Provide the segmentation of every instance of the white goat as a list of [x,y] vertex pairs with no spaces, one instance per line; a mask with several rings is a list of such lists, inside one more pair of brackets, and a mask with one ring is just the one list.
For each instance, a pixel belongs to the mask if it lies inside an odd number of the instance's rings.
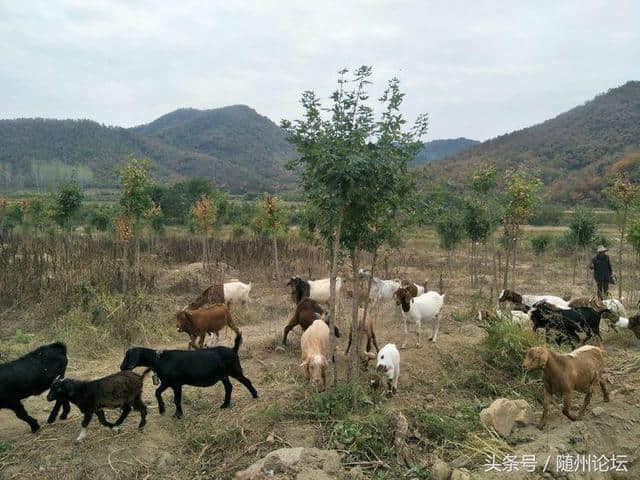
[[499,310],[492,312],[485,310],[480,310],[478,313],[478,320],[481,322],[488,321],[492,321],[493,319],[506,320],[519,324],[523,328],[531,325],[530,318],[530,314],[522,311],[516,310],[512,310],[508,312],[504,312]]
[[244,304],[250,301],[249,295],[251,288],[251,283],[245,284],[239,281],[231,281],[233,282],[224,283],[223,287],[224,291],[224,298],[226,302],[230,301],[233,303],[240,303]]
[[[371,281],[370,299],[375,303],[388,301],[393,299],[395,293],[401,285],[399,281],[393,280],[382,280],[374,276]],[[371,278],[371,272],[361,269],[359,271],[359,277],[367,281]]]
[[544,301],[560,309],[569,309],[568,301],[565,300],[560,297],[551,295],[521,295],[511,290],[502,290],[498,299],[499,302],[511,301],[512,303],[524,305],[530,308],[532,308],[534,304],[540,301]]
[[[310,280],[308,281],[310,289],[310,297],[320,303],[328,303],[330,296],[330,278],[326,278],[313,281]],[[342,277],[336,277],[336,298],[339,298],[342,285]]]
[[376,370],[377,374],[371,381],[372,387],[379,388],[382,384],[382,380],[386,378],[387,390],[388,394],[395,394],[397,391],[398,382],[400,371],[400,354],[395,344],[387,344],[378,352],[377,359]]
[[620,301],[616,299],[606,299],[602,300],[603,304],[612,312],[622,317],[627,317],[626,309]]
[[433,328],[433,333],[430,339],[434,344],[437,340],[437,336],[440,324],[440,314],[444,301],[444,296],[434,291],[430,291],[413,298],[407,289],[399,289],[396,293],[397,303],[401,308],[404,325],[405,336],[403,341],[402,348],[406,347],[406,338],[408,334],[407,321],[410,320],[416,323],[417,337],[417,347],[420,347],[420,334],[423,321],[431,321]]
[[300,366],[304,368],[306,378],[314,383],[317,388],[323,390],[326,388],[326,373],[328,366],[328,362],[327,357],[329,349],[329,328],[323,319],[318,319],[313,322],[302,335],[301,340],[301,356],[303,361]]

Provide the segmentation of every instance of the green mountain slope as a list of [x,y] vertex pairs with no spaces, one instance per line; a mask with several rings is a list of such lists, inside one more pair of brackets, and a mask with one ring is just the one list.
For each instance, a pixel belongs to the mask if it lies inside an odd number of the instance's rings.
[[425,143],[423,148],[416,156],[411,166],[418,166],[437,161],[443,158],[454,155],[479,143],[478,141],[462,137],[454,139],[445,139],[433,140]]
[[515,167],[525,162],[541,170],[548,192],[553,200],[569,203],[579,201],[594,203],[601,202],[600,190],[607,184],[607,178],[616,168],[616,164],[629,150],[640,149],[640,81],[631,81],[620,87],[612,89],[583,104],[540,124],[504,135],[475,146],[435,165],[429,165],[421,169],[426,178],[438,177],[462,181],[475,166],[484,161],[492,161],[501,169]]

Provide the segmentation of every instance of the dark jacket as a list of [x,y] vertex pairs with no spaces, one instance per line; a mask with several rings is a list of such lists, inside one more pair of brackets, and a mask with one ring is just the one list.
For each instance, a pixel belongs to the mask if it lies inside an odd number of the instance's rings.
[[609,258],[605,253],[599,253],[593,257],[591,267],[593,271],[595,281],[599,283],[611,283],[612,279],[612,270]]

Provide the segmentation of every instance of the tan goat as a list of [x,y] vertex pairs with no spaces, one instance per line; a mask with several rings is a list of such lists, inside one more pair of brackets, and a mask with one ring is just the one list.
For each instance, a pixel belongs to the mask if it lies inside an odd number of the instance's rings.
[[327,357],[329,350],[329,328],[323,320],[315,320],[303,333],[301,339],[301,357],[303,361],[300,366],[304,368],[306,378],[315,384],[316,388],[323,391],[326,387],[326,373],[328,365]]
[[[379,350],[375,336],[374,327],[375,320],[371,312],[369,311],[365,322],[361,322],[364,316],[364,308],[358,308],[358,316],[360,320],[361,327],[360,340],[360,351],[366,359],[375,358],[375,354],[368,355],[372,345],[375,346],[376,354]],[[351,327],[350,329],[348,343],[345,353],[346,355],[349,351],[352,343],[353,332]]]
[[[219,331],[226,326],[230,328],[238,335],[240,335],[239,329],[235,325],[231,316],[229,304],[216,304],[208,307],[195,310],[183,310],[176,312],[176,322],[178,331],[188,333],[190,337],[189,348],[203,348],[205,336],[210,333],[215,334],[219,339]],[[195,341],[199,336],[199,347],[196,347]]]
[[[589,404],[594,390],[598,384],[602,391],[605,403],[609,401],[609,395],[603,375],[603,364],[604,350],[596,346],[587,345],[579,348],[568,354],[558,354],[545,347],[536,347],[529,349],[523,363],[523,368],[528,371],[540,368],[543,370],[543,413],[537,428],[542,429],[546,423],[549,411],[552,395],[563,395],[563,414],[573,421],[581,419]],[[583,405],[576,416],[571,413],[572,403],[572,395],[575,390],[586,394]]]

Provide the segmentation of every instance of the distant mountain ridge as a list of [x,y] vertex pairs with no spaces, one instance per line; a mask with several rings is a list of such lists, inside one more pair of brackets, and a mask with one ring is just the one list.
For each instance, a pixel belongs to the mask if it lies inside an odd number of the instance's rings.
[[[445,161],[423,167],[420,172],[429,180],[437,176],[442,180],[463,182],[471,170],[482,162],[492,162],[502,171],[525,163],[540,169],[548,193],[553,200],[566,203],[581,202],[597,204],[602,202],[601,191],[607,184],[607,177],[622,168],[623,158],[629,151],[640,150],[640,81],[631,81],[610,90],[585,103],[542,123],[492,139],[462,151]],[[640,183],[640,166],[632,163],[623,167]]]
[[433,140],[425,143],[423,148],[416,156],[414,160],[411,164],[413,166],[418,166],[437,161],[443,158],[454,155],[475,145],[480,143],[479,141],[461,137],[453,139],[443,139]]
[[128,129],[106,126],[90,120],[70,120],[34,119],[0,120],[0,188],[7,190],[14,188],[48,187],[75,171],[84,186],[111,187],[117,185],[117,169],[129,154],[152,159],[152,175],[160,181],[171,181],[193,176],[206,176],[214,179],[217,184],[228,189],[233,193],[259,192],[292,188],[296,178],[283,168],[284,162],[296,154],[280,128],[270,120],[243,104],[208,110],[180,109],[165,115],[147,124]]

